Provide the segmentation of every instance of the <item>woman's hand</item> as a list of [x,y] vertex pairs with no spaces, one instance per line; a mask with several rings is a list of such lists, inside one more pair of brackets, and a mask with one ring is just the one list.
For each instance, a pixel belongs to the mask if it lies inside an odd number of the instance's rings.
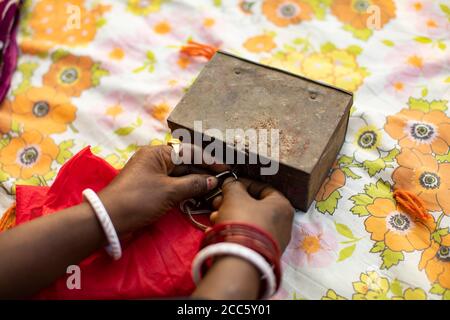
[[[213,223],[232,222],[242,222],[255,225],[269,232],[279,244],[282,251],[284,251],[290,239],[294,210],[290,203],[281,193],[266,185],[245,179],[235,180],[229,177],[222,186],[223,195],[215,198],[212,205],[218,210],[212,213],[211,218]],[[254,265],[242,258],[231,256],[224,256],[217,259],[195,290],[191,297],[207,299],[256,299],[260,290],[261,275]]]
[[[107,244],[105,234],[91,206],[86,201],[80,204],[36,219],[0,233],[0,252],[9,259],[0,259],[0,298],[21,298],[30,296],[49,285],[59,277],[65,274],[67,266],[79,263],[93,252]],[[154,221],[181,200],[200,195],[213,188],[217,183],[216,178],[201,174],[188,174],[195,169],[191,166],[175,166],[171,160],[172,147],[167,146],[143,147],[132,157],[120,173],[99,195],[109,214],[118,233],[123,234],[133,231]],[[32,265],[34,272],[29,272]]]
[[171,157],[172,147],[164,145],[160,146],[146,146],[139,149],[128,162],[119,174],[99,195],[109,214],[118,233],[123,234],[145,226],[155,221],[171,208],[175,207],[181,201],[202,195],[217,186],[217,179],[213,176],[202,174],[189,174],[177,177],[174,176],[188,172],[174,165]]
[[211,219],[214,223],[231,222],[243,222],[256,225],[270,233],[278,243],[283,252],[290,240],[294,211],[289,201],[279,192],[270,186],[247,179],[242,179],[236,180],[229,178],[224,183],[222,187],[223,192],[222,196],[218,197],[213,201],[213,205],[217,211],[213,212]]

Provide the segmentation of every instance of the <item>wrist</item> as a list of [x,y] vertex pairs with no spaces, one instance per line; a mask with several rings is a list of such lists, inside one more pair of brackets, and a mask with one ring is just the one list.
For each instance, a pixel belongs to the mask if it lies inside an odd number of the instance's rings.
[[107,189],[101,191],[98,195],[106,210],[111,220],[118,235],[123,235],[132,232],[136,229],[134,220],[132,215],[128,214],[129,212],[122,200],[121,196]]
[[193,297],[199,298],[227,300],[232,299],[241,299],[252,300],[257,299],[260,289],[260,273],[254,265],[246,260],[239,257],[224,255],[217,258],[193,294]]
[[[227,223],[217,224],[206,232],[201,244],[201,249],[194,259],[192,266],[192,273],[194,282],[198,283],[203,276],[209,273],[207,269],[216,268],[216,257],[233,256],[250,264],[258,271],[260,284],[258,298],[270,298],[279,287],[281,280],[280,251],[278,245],[269,233],[254,225],[238,222],[229,222]],[[244,282],[249,280],[243,278]]]

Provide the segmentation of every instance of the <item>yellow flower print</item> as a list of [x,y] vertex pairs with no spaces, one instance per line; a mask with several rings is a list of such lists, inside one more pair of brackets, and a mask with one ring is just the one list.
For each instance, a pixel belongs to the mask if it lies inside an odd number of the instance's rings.
[[259,35],[250,38],[245,41],[244,46],[247,50],[254,53],[267,52],[268,52],[275,48],[276,46],[275,42],[273,41],[273,37],[269,35]]
[[[360,273],[360,281],[353,282],[353,287],[355,291],[352,297],[353,300],[386,300],[390,299],[395,300],[427,300],[427,293],[422,288],[407,288],[403,291],[400,281],[396,279],[390,282],[389,278],[381,277],[376,271],[369,271],[366,273]],[[322,298],[322,300],[346,300],[346,298],[337,294],[333,289],[328,289],[326,293]]]
[[334,50],[328,53],[328,55],[333,61],[335,80],[334,84],[339,87],[344,88],[351,91],[355,91],[362,83],[365,76],[365,72],[361,69],[359,69],[355,56],[344,50]]
[[305,76],[314,80],[321,81],[351,91],[356,91],[363,82],[367,74],[364,68],[359,67],[355,54],[343,49],[332,49],[325,52],[312,52],[308,54],[294,50],[289,50],[286,52],[278,52],[270,58],[262,59],[260,62],[266,64],[298,74]]
[[319,53],[314,53],[305,58],[302,64],[302,73],[309,78],[329,83],[333,83],[333,60],[329,56]]
[[128,0],[127,8],[132,14],[141,16],[145,16],[151,13],[157,12],[159,11],[161,6],[162,0]]
[[330,289],[329,289],[326,294],[326,295],[321,298],[321,300],[347,300],[346,298],[337,294],[334,290]]
[[261,63],[265,64],[294,73],[298,74],[302,74],[301,67],[302,62],[305,56],[299,52],[294,51],[292,52],[285,52],[287,53],[282,52],[276,53],[273,57],[269,58],[261,59]]
[[334,84],[338,87],[351,91],[356,91],[359,86],[363,83],[364,77],[365,77],[363,73],[357,70],[354,70],[344,75],[336,77]]
[[211,27],[215,24],[215,20],[212,18],[205,18],[203,22],[203,25],[207,28]]
[[357,68],[358,66],[355,56],[344,50],[334,50],[330,52],[329,51],[328,55],[331,59],[333,63],[334,67],[334,73],[338,76],[347,74],[349,69],[352,70]]
[[124,111],[121,105],[120,104],[116,104],[118,105],[115,105],[108,107],[105,113],[107,115],[112,116],[110,117],[115,118]]
[[415,289],[409,288],[405,290],[405,291],[401,297],[394,297],[391,299],[396,300],[427,300],[427,295],[423,289],[417,288]]
[[353,287],[355,291],[355,294],[353,294],[353,300],[386,300],[389,287],[389,282],[387,278],[381,277],[374,271],[369,271],[366,273],[362,273],[360,276],[360,281],[356,282],[353,282]]

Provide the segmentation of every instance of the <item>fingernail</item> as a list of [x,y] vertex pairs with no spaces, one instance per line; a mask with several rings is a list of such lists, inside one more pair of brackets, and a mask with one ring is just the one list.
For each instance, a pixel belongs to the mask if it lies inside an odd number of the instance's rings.
[[210,190],[211,190],[217,187],[218,183],[218,179],[215,177],[211,176],[206,179],[207,181],[207,189]]

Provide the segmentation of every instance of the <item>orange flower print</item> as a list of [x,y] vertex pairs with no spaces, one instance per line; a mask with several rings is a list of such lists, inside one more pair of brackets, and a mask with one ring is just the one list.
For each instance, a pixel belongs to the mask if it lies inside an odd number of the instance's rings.
[[[110,9],[108,6],[98,5],[88,11],[84,4],[84,0],[42,0],[37,2],[32,11],[28,24],[32,31],[32,37],[23,40],[27,42],[35,43],[40,50],[44,50],[52,47],[57,44],[71,46],[86,45],[94,39],[97,29],[97,23],[103,13]],[[28,44],[24,47],[34,49]]]
[[171,26],[168,22],[164,21],[162,21],[155,25],[153,30],[157,33],[163,35],[171,32]]
[[423,153],[447,154],[450,142],[450,118],[445,115],[442,111],[432,111],[427,113],[416,110],[403,109],[398,114],[387,117],[387,122],[385,126],[385,131],[395,139],[399,139],[399,145],[403,148],[414,148]]
[[151,111],[151,115],[156,119],[159,121],[163,122],[167,118],[169,111],[170,113],[171,107],[166,103],[159,103],[161,104],[154,105]]
[[23,93],[16,96],[12,104],[13,115],[13,119],[22,125],[25,130],[30,130],[35,129],[44,134],[59,133],[65,131],[68,124],[75,120],[76,109],[71,103],[66,95],[59,93],[54,89],[50,87],[32,87]]
[[10,101],[5,99],[0,105],[0,135],[9,132],[11,129],[11,117],[12,119],[11,110],[11,103]]
[[255,53],[265,52],[269,52],[277,46],[273,40],[273,37],[269,35],[259,35],[250,38],[244,43],[244,47],[249,51]]
[[50,171],[51,164],[56,157],[59,151],[58,147],[51,138],[42,136],[38,131],[25,131],[20,137],[13,138],[9,143],[9,144],[0,150],[0,158],[2,169],[13,177],[20,179],[28,179],[35,175],[44,175]]
[[419,263],[419,270],[425,269],[426,274],[429,280],[433,283],[438,282],[440,286],[450,291],[450,235],[446,235],[441,238],[441,242],[440,244],[434,241],[432,243],[422,254],[421,259]]
[[69,96],[73,96],[77,97],[81,95],[82,91],[86,90],[92,86],[92,81],[91,79],[92,75],[91,70],[94,64],[94,63],[88,56],[83,56],[67,55],[54,62],[47,73],[43,77],[43,82],[46,86],[53,87],[59,92],[61,92]]
[[373,204],[367,206],[370,216],[365,221],[366,230],[371,234],[371,239],[375,241],[384,241],[387,247],[394,251],[405,251],[410,252],[416,250],[422,250],[426,248],[430,245],[431,232],[435,229],[435,224],[433,219],[424,220],[416,219],[401,210],[392,200],[383,198],[377,198]]
[[378,7],[380,11],[380,27],[384,26],[388,21],[395,17],[396,6],[393,0],[334,0],[331,7],[331,11],[340,21],[357,29],[367,29],[367,23],[373,14],[373,13],[367,9],[372,6]]
[[313,12],[309,4],[303,1],[297,0],[265,0],[262,5],[262,12],[271,22],[280,27],[286,27],[290,24],[297,24],[305,20],[311,20]]
[[414,149],[403,149],[401,153],[397,156],[397,161],[400,166],[394,170],[392,177],[395,189],[402,189],[410,192],[421,198],[424,202],[426,209],[432,211],[438,211],[442,210],[445,214],[450,215],[450,163],[438,163],[432,155],[428,154],[423,154]]
[[123,49],[119,47],[114,47],[109,53],[109,58],[115,60],[121,60],[125,57],[125,53]]
[[340,188],[344,185],[346,180],[345,175],[342,170],[338,167],[337,162],[335,162],[331,171],[331,174],[325,179],[316,196],[315,201],[323,201],[327,199],[333,192]]

